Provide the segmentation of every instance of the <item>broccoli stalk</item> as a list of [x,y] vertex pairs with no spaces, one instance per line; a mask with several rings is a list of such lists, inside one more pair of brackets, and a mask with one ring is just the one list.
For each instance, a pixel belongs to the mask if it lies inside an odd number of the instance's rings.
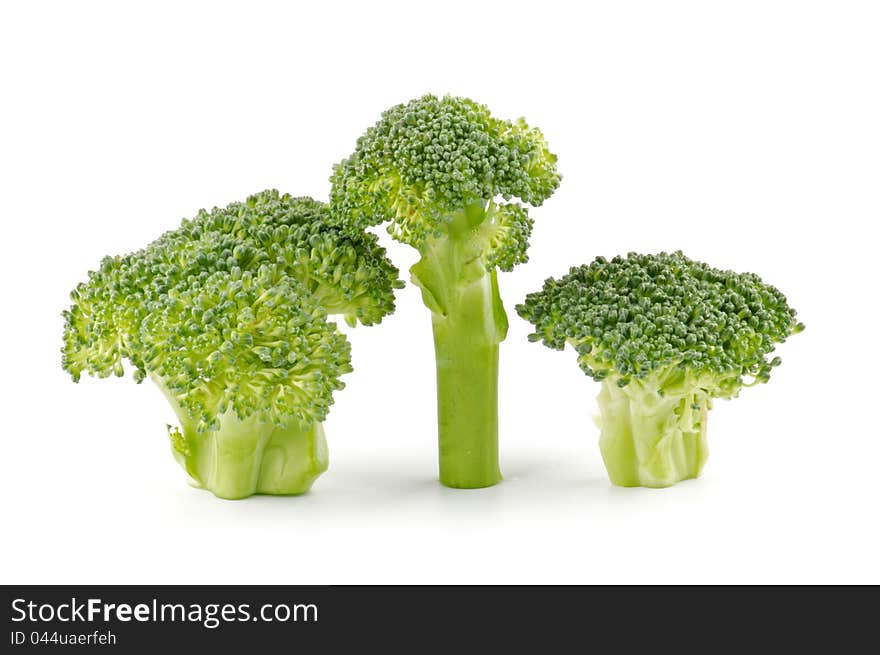
[[[698,477],[707,458],[706,422],[710,401],[706,393],[696,387],[678,392],[670,390],[658,380],[645,383],[634,381],[621,388],[616,381],[606,379],[601,382],[601,390],[597,398],[600,412],[600,449],[609,477],[614,484],[621,486],[665,487],[682,480]],[[675,376],[682,371],[674,369],[670,373]]]
[[445,485],[458,488],[484,487],[498,482],[501,478],[498,456],[498,415],[497,404],[499,344],[507,336],[507,319],[498,290],[496,270],[485,268],[474,254],[483,245],[477,242],[472,228],[486,220],[482,206],[474,205],[450,219],[443,238],[431,238],[426,242],[421,260],[411,269],[412,279],[421,289],[425,305],[431,310],[436,362],[440,481]]
[[332,177],[331,210],[339,223],[356,232],[388,220],[388,232],[396,239],[417,249],[422,257],[411,269],[412,282],[420,288],[425,306],[431,311],[436,360],[440,482],[455,488],[478,488],[493,485],[501,479],[498,457],[498,411],[497,404],[499,343],[507,336],[507,319],[498,289],[497,270],[508,271],[525,260],[532,223],[526,209],[517,203],[497,202],[495,197],[518,198],[536,207],[554,192],[561,179],[541,133],[521,120],[514,123],[493,118],[486,107],[465,98],[426,96],[389,109],[358,141],[354,154],[336,166]]
[[327,313],[342,314],[349,323],[375,324],[393,310],[393,289],[398,286],[397,272],[372,234],[345,234],[328,224],[326,207],[317,201],[267,191],[221,209],[204,212],[135,253],[105,260],[71,295],[73,304],[66,316],[62,364],[77,382],[83,372],[100,377],[122,376],[124,359],[131,361],[137,383],[149,376],[167,398],[181,425],[168,428],[173,454],[197,487],[208,489],[221,498],[236,499],[255,494],[304,494],[329,463],[322,424],[337,389],[344,388],[339,376],[351,371],[349,343]]
[[598,398],[601,453],[612,483],[623,486],[665,487],[699,475],[708,455],[706,435],[707,417],[713,398],[735,398],[743,387],[769,381],[771,369],[781,364],[779,357],[768,358],[778,344],[804,329],[783,294],[754,275],[718,270],[677,253],[595,259],[591,264],[575,268],[559,280],[549,278],[540,292],[529,294],[516,311],[536,326],[529,338],[561,351],[568,343],[576,349],[581,370],[603,384]]
[[189,475],[194,486],[211,490],[218,498],[241,499],[255,494],[294,495],[305,493],[329,465],[328,449],[322,424],[318,422],[304,423],[294,419],[283,425],[254,414],[242,420],[232,409],[219,416],[214,429],[199,429],[198,423],[180,404],[176,395],[169,391],[161,378],[151,373],[151,378],[164,395],[176,413],[181,427],[167,426],[174,457]]
[[329,462],[327,445],[322,424],[317,422],[306,425],[293,422],[283,427],[251,417],[241,421],[233,412],[221,416],[219,428],[200,434],[182,418],[183,433],[169,425],[175,458],[187,472],[195,486],[209,489],[219,498],[238,499],[257,494],[282,495],[298,495],[308,491],[316,479],[327,470]]

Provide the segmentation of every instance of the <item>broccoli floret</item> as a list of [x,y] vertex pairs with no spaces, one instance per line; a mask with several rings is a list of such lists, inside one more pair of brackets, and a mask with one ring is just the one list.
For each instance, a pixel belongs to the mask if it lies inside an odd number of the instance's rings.
[[609,260],[599,257],[590,264],[573,268],[562,279],[548,279],[540,292],[529,294],[516,311],[536,327],[529,339],[561,351],[568,343],[576,350],[581,370],[603,384],[599,397],[600,449],[612,483],[623,486],[664,487],[699,475],[707,456],[706,429],[707,413],[714,398],[735,398],[742,387],[766,382],[781,359],[770,356],[777,344],[804,329],[782,293],[753,274],[719,270],[676,253],[651,255],[631,254]]
[[108,259],[70,294],[74,305],[66,312],[62,364],[77,382],[83,372],[99,377],[123,376],[125,359],[131,363],[137,383],[149,376],[164,393],[179,418],[180,427],[168,426],[173,452],[196,484],[224,498],[241,498],[255,493],[296,494],[305,492],[329,464],[322,424],[333,401],[332,392],[345,386],[339,376],[351,371],[349,343],[327,314],[343,314],[349,322],[376,323],[393,310],[393,288],[399,286],[397,272],[372,234],[349,235],[327,225],[327,206],[308,198],[293,198],[269,190],[222,209],[202,212],[140,251]]
[[172,242],[179,263],[184,255],[191,270],[202,271],[235,267],[255,269],[264,263],[276,264],[307,287],[329,313],[342,315],[351,327],[357,322],[367,325],[377,324],[394,309],[393,289],[402,287],[398,271],[387,258],[375,235],[362,231],[344,231],[332,226],[327,205],[307,197],[294,198],[273,189],[252,196],[242,203],[233,203],[225,208],[199,212],[194,220],[184,220],[180,228],[161,237],[159,242]]
[[387,222],[391,236],[417,249],[422,257],[411,269],[412,281],[420,288],[425,305],[431,310],[437,368],[440,481],[448,486],[465,488],[486,487],[500,480],[497,441],[497,388],[498,346],[507,334],[507,319],[498,290],[496,270],[508,271],[525,260],[532,222],[524,205],[509,202],[513,197],[536,207],[552,194],[560,182],[554,155],[549,152],[542,133],[521,120],[510,122],[492,117],[487,107],[465,98],[425,96],[389,109],[358,141],[354,154],[336,166],[332,176],[331,209],[337,221],[358,233],[368,226]]

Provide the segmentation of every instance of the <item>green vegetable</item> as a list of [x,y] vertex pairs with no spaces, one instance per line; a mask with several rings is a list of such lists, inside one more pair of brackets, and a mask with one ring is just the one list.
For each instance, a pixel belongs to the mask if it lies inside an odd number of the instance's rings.
[[329,225],[326,206],[313,200],[266,191],[222,209],[202,212],[136,253],[103,259],[100,267],[72,292],[73,305],[65,314],[62,365],[77,382],[83,372],[99,377],[123,376],[123,360],[130,361],[137,383],[149,376],[166,396],[179,419],[180,427],[168,426],[173,452],[195,483],[222,498],[240,498],[255,494],[301,494],[328,467],[327,448],[322,427],[335,391],[345,386],[338,378],[351,370],[349,342],[327,315],[340,314],[350,323],[376,324],[394,308],[393,289],[400,286],[397,272],[372,234],[344,234]]
[[533,222],[524,206],[506,201],[514,197],[537,207],[554,192],[560,181],[554,155],[549,152],[542,133],[520,120],[513,123],[492,117],[487,107],[464,98],[427,96],[390,108],[358,141],[354,154],[336,166],[332,180],[331,207],[336,219],[357,233],[368,226],[390,221],[388,231],[394,238],[417,249],[422,257],[411,269],[412,281],[421,289],[423,300],[432,313],[437,371],[440,481],[447,486],[465,488],[486,487],[500,480],[497,440],[498,421],[497,404],[498,345],[507,334],[507,320],[498,289],[496,274],[524,261]]
[[570,343],[577,352],[581,369],[603,384],[598,398],[601,452],[612,483],[623,486],[663,487],[698,476],[707,457],[706,422],[713,398],[735,398],[742,387],[767,382],[772,369],[780,364],[779,357],[769,358],[776,345],[804,328],[782,294],[753,274],[718,270],[677,253],[648,255],[634,254],[609,260],[599,257],[590,264],[573,269],[561,279],[548,279],[540,292],[532,293],[516,309],[520,316],[536,325],[530,338],[558,351]]

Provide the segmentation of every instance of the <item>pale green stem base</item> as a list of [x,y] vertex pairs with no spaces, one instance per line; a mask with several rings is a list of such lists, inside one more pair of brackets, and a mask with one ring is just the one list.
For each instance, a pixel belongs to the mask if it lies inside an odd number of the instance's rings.
[[258,494],[283,495],[298,495],[307,492],[317,478],[328,468],[329,460],[324,430],[320,422],[302,426],[294,422],[284,428],[260,421],[253,417],[241,420],[230,410],[220,417],[220,429],[198,433],[161,383],[157,381],[181,420],[182,432],[169,426],[173,454],[189,475],[193,485],[210,491],[218,497],[226,499],[239,499]]
[[668,487],[682,480],[695,478],[699,475],[708,456],[706,433],[706,422],[709,403],[706,397],[696,392],[683,395],[660,396],[656,393],[640,390],[633,384],[620,388],[613,380],[604,380],[598,399],[600,410],[600,449],[610,480],[620,486]]
[[432,321],[435,345],[438,405],[439,469],[441,484],[456,488],[479,488],[493,485],[501,480],[498,453],[498,414],[497,410],[499,345],[477,330],[459,329],[460,325],[478,327],[482,317],[468,310],[481,311],[483,303],[478,299],[469,305],[465,302],[455,320],[434,315]]
[[175,456],[191,477],[194,486],[208,490],[218,497],[226,499],[240,499],[256,494],[285,495],[298,495],[307,492],[315,481],[328,467],[328,451],[323,428],[319,422],[304,428],[296,425],[283,428],[258,423],[252,419],[241,421],[233,415],[227,414],[222,418],[220,430],[184,436],[188,449],[184,452],[174,449]]

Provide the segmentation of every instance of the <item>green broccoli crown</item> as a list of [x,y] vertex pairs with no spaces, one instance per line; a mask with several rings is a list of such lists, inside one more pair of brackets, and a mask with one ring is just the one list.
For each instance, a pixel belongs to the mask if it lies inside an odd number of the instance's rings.
[[198,421],[198,430],[215,429],[220,415],[231,409],[242,419],[255,415],[282,425],[293,419],[306,423],[324,420],[332,400],[332,392],[344,386],[338,377],[351,370],[349,342],[327,318],[328,312],[344,314],[350,322],[376,323],[393,310],[393,288],[399,286],[397,269],[387,260],[374,235],[348,235],[326,224],[327,207],[316,201],[266,191],[222,209],[202,212],[140,251],[125,256],[104,258],[100,267],[72,292],[72,307],[66,312],[62,364],[77,382],[84,372],[100,377],[124,374],[123,360],[130,360],[138,383],[150,374],[189,416]]
[[216,429],[220,415],[232,408],[241,419],[255,415],[282,425],[292,420],[310,422],[323,420],[332,401],[332,392],[343,387],[339,377],[350,370],[350,345],[303,286],[276,266],[265,264],[255,272],[240,270],[203,272],[182,276],[166,262],[143,251],[123,257],[105,259],[98,271],[72,293],[73,305],[66,313],[62,364],[77,382],[83,372],[102,377],[123,374],[123,359],[128,359],[135,368],[134,378],[139,382],[149,373],[198,424],[198,430]]
[[[391,108],[358,140],[355,152],[334,168],[331,204],[339,220],[356,228],[391,221],[388,231],[397,239],[420,249],[428,237],[441,235],[453,215],[475,205],[483,208],[498,195],[509,201],[513,197],[537,207],[556,190],[561,179],[556,169],[556,157],[551,153],[541,132],[528,126],[523,119],[512,122],[492,117],[487,107],[465,98],[426,96]],[[486,216],[487,241],[491,242],[487,263],[507,268],[523,259],[532,224],[525,209],[516,204],[494,207],[495,218]]]
[[693,384],[704,387],[711,396],[733,397],[743,385],[768,381],[771,369],[780,363],[779,358],[767,359],[777,343],[804,329],[782,293],[753,274],[719,270],[675,252],[650,255],[632,254],[607,260],[599,256],[591,264],[573,268],[562,279],[548,279],[540,292],[530,294],[516,309],[520,316],[534,324],[536,329],[529,339],[561,351],[567,342],[575,348],[581,368],[595,379],[614,378],[619,386],[658,375],[661,384]]
[[327,205],[310,198],[295,198],[270,189],[223,208],[199,212],[195,219],[183,221],[180,228],[161,237],[157,244],[162,251],[172,252],[174,261],[195,271],[231,270],[235,267],[253,271],[263,264],[275,264],[305,285],[330,314],[342,314],[352,326],[357,320],[366,325],[376,324],[394,310],[394,289],[402,286],[397,268],[390,262],[375,235],[363,231],[349,233],[331,225]]

